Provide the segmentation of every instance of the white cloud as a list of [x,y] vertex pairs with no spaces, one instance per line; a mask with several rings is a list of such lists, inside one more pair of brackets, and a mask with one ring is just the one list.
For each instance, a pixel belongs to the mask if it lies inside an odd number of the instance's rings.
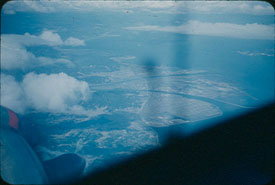
[[1,37],[1,69],[8,69],[6,70],[15,69],[23,69],[23,70],[27,68],[31,65],[31,61],[36,58],[35,57],[32,53],[28,52],[24,46],[22,46],[14,41],[13,40],[7,41],[9,39],[3,35]]
[[255,24],[243,24],[221,23],[213,23],[203,22],[192,20],[180,26],[163,26],[149,25],[130,27],[125,28],[129,30],[146,31],[155,31],[168,32],[184,34],[214,36],[229,37],[247,39],[253,39],[274,40],[274,25],[266,25],[254,23]]
[[[254,14],[259,15],[263,14],[268,15],[273,15],[274,11],[273,7],[269,4],[265,2],[239,1],[209,1],[201,2],[192,1],[188,2],[182,2],[184,3],[185,11],[190,12],[202,13],[213,14],[221,14],[223,13],[236,14],[240,13],[245,14]],[[261,7],[261,9],[257,9],[257,7]]]
[[69,37],[68,39],[64,41],[64,45],[75,46],[84,46],[85,45],[84,41],[73,37]]
[[33,1],[25,0],[21,0],[19,1],[9,1],[6,3],[4,5],[3,9],[4,13],[9,14],[11,11],[12,13],[19,12],[31,12],[36,11],[34,12],[48,13],[56,11],[56,8],[55,8],[53,3],[50,3],[44,0],[40,1]]
[[63,41],[60,35],[53,30],[44,30],[39,36],[31,35],[27,33],[24,35],[36,40],[39,40],[43,43],[37,44],[39,45],[43,44],[53,46],[63,45],[70,46],[84,46],[85,44],[84,40],[79,39],[74,37],[70,37]]
[[242,55],[249,56],[265,56],[274,57],[274,53],[270,53],[260,52],[256,52],[242,51],[240,51],[236,52]]
[[22,89],[21,84],[15,81],[14,77],[13,77],[9,75],[1,74],[1,105],[5,106],[19,113],[23,113],[26,107],[26,103],[24,97],[24,93]]
[[134,56],[122,56],[120,57],[111,57],[110,59],[116,62],[122,62],[130,60],[134,60],[137,58]]
[[234,2],[218,1],[165,1],[101,1],[84,1],[86,0],[78,1],[71,0],[65,1],[52,0],[50,1],[46,0],[34,1],[25,0],[23,1],[19,1],[9,2],[5,4],[4,9],[4,13],[17,12],[24,12],[31,11],[45,13],[59,12],[70,11],[93,11],[96,9],[107,9],[111,11],[117,11],[133,9],[139,8],[141,10],[149,10],[153,12],[164,13],[228,13],[260,14],[266,14],[273,15],[274,11],[271,5],[265,2],[260,2],[238,1]]
[[50,45],[62,45],[63,43],[63,42],[60,36],[58,36],[60,35],[54,32],[49,30],[44,30],[46,31],[43,31],[41,35],[39,37],[44,40],[49,42]]
[[[9,70],[12,69],[23,69],[23,70],[36,65],[44,65],[49,64],[60,63],[72,66],[72,62],[66,59],[56,59],[44,57],[37,57],[26,49],[27,46],[37,46],[41,45],[56,46],[60,46],[64,45],[69,46],[81,46],[86,45],[84,41],[70,36],[67,40],[63,41],[58,33],[50,30],[45,30],[38,36],[27,33],[23,35],[13,34],[1,34],[1,68]],[[41,64],[38,62],[42,62]]]
[[55,10],[54,6],[44,6],[47,4],[47,0],[35,1],[23,0],[24,4],[31,9],[35,11],[46,13],[53,12]]
[[24,77],[22,84],[25,94],[27,100],[30,105],[36,109],[40,111],[51,112],[70,112],[71,108],[78,104],[81,101],[85,101],[88,97],[89,91],[88,84],[85,82],[76,80],[76,79],[65,74],[66,73],[52,74],[51,75],[30,73]]
[[49,65],[60,64],[66,65],[68,67],[73,67],[74,65],[75,64],[71,61],[67,59],[59,58],[61,59],[54,59],[46,57],[39,57],[37,58],[39,62],[39,66]]
[[1,74],[1,105],[5,106],[19,113],[25,113],[28,109],[32,109],[43,112],[60,113],[70,114],[81,115],[87,116],[88,118],[96,116],[102,114],[106,114],[106,107],[97,108],[94,110],[88,110],[81,106],[81,104],[89,100],[91,93],[88,86],[87,82],[78,80],[64,73],[54,74],[49,75],[45,74],[27,73],[29,74],[25,75],[22,82],[17,82],[13,77],[9,75]]

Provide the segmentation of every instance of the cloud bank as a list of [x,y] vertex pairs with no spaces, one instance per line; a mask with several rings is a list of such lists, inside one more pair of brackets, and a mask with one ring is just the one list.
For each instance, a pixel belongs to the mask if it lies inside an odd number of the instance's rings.
[[[37,38],[39,39],[40,38],[47,42],[48,42],[49,45],[62,45],[63,43],[63,42],[60,36],[58,36],[60,35],[52,31],[48,30],[45,31],[43,31],[41,35],[37,37],[36,36],[32,36],[32,37],[37,39]],[[27,35],[30,36],[32,35]]]
[[242,55],[249,56],[263,56],[274,57],[274,51],[269,53],[265,52],[256,52],[242,51],[240,51],[236,52]]
[[1,105],[5,106],[19,113],[23,113],[25,110],[27,105],[24,97],[24,93],[21,84],[16,81],[13,77],[9,75],[1,74]]
[[24,77],[22,84],[25,95],[28,103],[33,107],[40,111],[45,112],[68,112],[71,108],[71,106],[76,106],[79,102],[87,99],[89,91],[88,84],[85,82],[76,80],[76,79],[65,74],[66,73],[52,74],[51,75],[30,73]]
[[110,59],[116,62],[122,62],[130,60],[134,60],[137,58],[134,56],[122,56],[120,57],[111,57]]
[[266,25],[254,23],[255,24],[245,24],[219,23],[214,23],[202,22],[193,20],[186,22],[188,23],[178,26],[165,26],[147,25],[130,27],[124,28],[129,30],[144,31],[152,31],[169,32],[183,34],[198,35],[215,36],[226,37],[246,39],[251,39],[274,40],[274,25]]
[[60,36],[59,34],[52,30],[44,30],[39,36],[35,36],[28,34],[24,34],[30,36],[35,39],[41,39],[44,41],[41,41],[46,43],[44,44],[56,46],[57,45],[75,46],[84,46],[85,44],[84,40],[81,40],[77,38],[71,37],[70,37],[63,41]]
[[27,33],[23,35],[13,34],[1,34],[1,68],[6,70],[15,69],[26,69],[33,66],[40,65],[51,65],[57,63],[64,64],[72,67],[73,63],[67,59],[55,59],[41,56],[37,58],[32,52],[28,51],[26,47],[31,46],[38,46],[42,45],[53,46],[84,46],[85,42],[77,38],[70,37],[63,41],[58,33],[50,30],[45,30],[38,36]]
[[29,109],[33,109],[37,111],[44,112],[72,114],[80,115],[93,116],[100,112],[101,113],[105,112],[103,110],[94,112],[93,110],[87,110],[81,106],[81,103],[85,102],[89,99],[90,91],[87,82],[78,80],[64,73],[52,74],[49,75],[45,74],[27,73],[29,74],[25,75],[22,82],[17,82],[13,77],[9,75],[1,74],[1,105],[5,106],[19,113],[24,113]]
[[198,1],[200,2],[192,1],[150,1],[133,1],[129,2],[125,1],[79,1],[70,0],[66,1],[51,0],[51,1],[46,0],[34,1],[25,0],[21,1],[11,1],[5,4],[4,9],[4,13],[9,14],[14,14],[17,12],[31,12],[50,13],[54,12],[75,11],[93,11],[97,9],[107,9],[113,11],[117,11],[133,9],[148,10],[152,12],[161,13],[172,13],[176,14],[189,13],[204,13],[208,14],[221,13],[233,13],[254,14],[259,15],[263,14],[268,15],[274,15],[274,11],[271,5],[265,2],[257,2],[241,1],[237,2],[215,1],[214,2],[208,1]]
[[73,46],[84,46],[85,45],[84,41],[73,37],[69,37],[68,39],[64,41],[64,45]]

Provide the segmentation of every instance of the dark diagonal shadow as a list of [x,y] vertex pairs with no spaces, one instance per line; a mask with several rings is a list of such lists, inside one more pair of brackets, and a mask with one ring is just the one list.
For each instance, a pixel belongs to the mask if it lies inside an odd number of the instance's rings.
[[274,174],[274,140],[275,104],[271,104],[263,108],[230,120],[224,122],[213,128],[211,128],[187,138],[176,136],[172,138],[162,147],[131,159],[117,165],[90,175],[86,177],[79,183],[90,184],[176,184],[199,185],[230,185],[234,184],[245,185],[255,185],[272,183],[272,178]]

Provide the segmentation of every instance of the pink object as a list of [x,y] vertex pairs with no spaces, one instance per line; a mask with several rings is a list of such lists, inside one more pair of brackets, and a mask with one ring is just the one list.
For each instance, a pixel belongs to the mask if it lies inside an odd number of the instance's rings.
[[18,118],[15,113],[9,110],[8,109],[9,117],[9,125],[14,128],[17,129],[18,129]]

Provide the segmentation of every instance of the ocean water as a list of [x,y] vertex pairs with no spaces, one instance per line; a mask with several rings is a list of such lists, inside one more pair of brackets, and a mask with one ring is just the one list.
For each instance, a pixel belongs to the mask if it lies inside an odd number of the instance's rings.
[[[274,14],[234,13],[226,12],[221,14],[194,12],[189,13],[161,12],[168,9],[138,8],[108,9],[99,7],[90,11],[61,11],[47,13],[34,11],[18,11],[14,14],[1,12],[1,104],[10,108],[19,114],[21,120],[22,132],[43,161],[65,153],[76,153],[84,157],[87,163],[85,172],[89,172],[162,145],[166,138],[173,132],[189,135],[225,120],[256,109],[274,100],[274,38],[270,30],[274,29]],[[253,30],[245,34],[241,31],[247,27]]]

